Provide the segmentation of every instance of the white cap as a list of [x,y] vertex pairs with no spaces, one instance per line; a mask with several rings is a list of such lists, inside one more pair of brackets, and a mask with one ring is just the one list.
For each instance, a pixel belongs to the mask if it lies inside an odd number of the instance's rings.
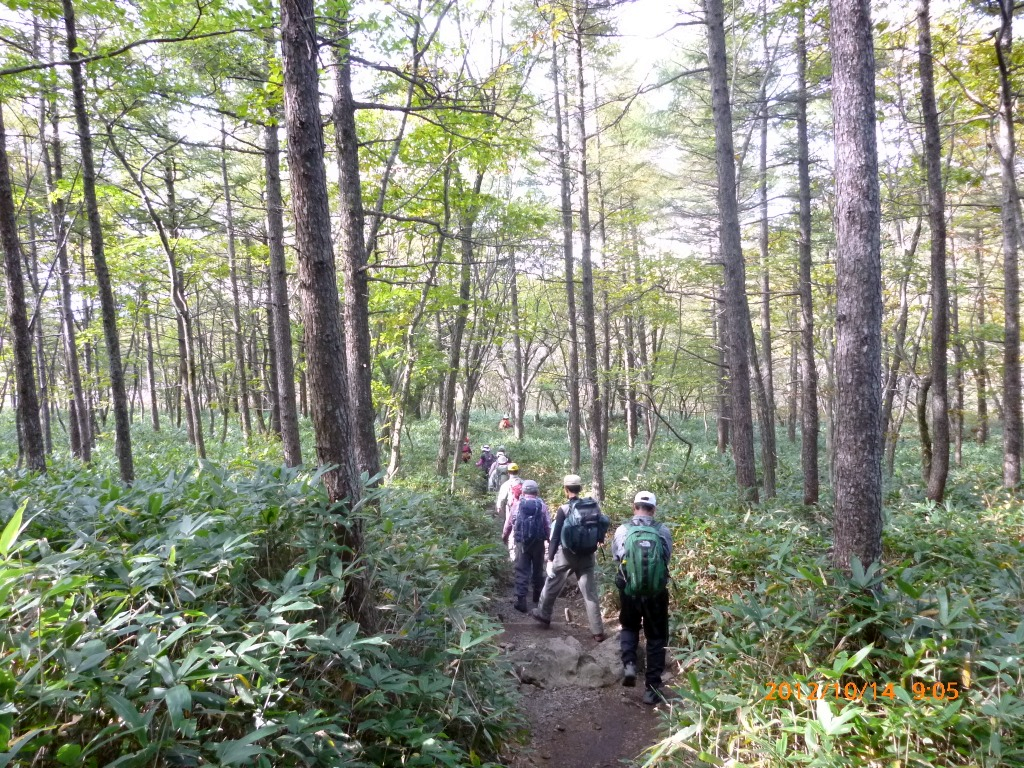
[[655,493],[646,491],[642,491],[637,493],[634,499],[634,504],[644,504],[653,507],[657,506]]

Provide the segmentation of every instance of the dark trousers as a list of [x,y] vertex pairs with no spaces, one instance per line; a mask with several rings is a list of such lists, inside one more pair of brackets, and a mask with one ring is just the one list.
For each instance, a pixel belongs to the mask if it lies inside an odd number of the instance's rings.
[[642,628],[646,639],[646,664],[645,681],[648,688],[659,688],[665,664],[669,627],[668,596],[667,590],[656,596],[648,598],[640,598],[628,597],[620,588],[620,614],[619,618],[621,626],[620,638],[621,658],[624,665],[630,663],[636,664],[639,635]]
[[544,539],[525,543],[516,542],[515,577],[515,597],[525,599],[531,582],[533,587],[533,601],[538,602],[545,579],[544,567],[545,545]]

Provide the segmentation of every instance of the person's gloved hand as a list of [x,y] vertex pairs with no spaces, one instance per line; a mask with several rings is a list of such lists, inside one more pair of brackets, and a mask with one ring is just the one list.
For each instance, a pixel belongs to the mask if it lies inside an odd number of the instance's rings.
[[546,573],[548,578],[554,578],[555,574],[555,569],[553,561],[547,561]]
[[508,545],[509,537],[507,536],[503,536],[502,538],[503,544]]

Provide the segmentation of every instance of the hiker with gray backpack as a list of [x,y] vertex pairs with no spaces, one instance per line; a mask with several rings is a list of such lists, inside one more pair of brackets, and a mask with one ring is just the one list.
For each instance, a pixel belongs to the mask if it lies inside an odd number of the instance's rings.
[[668,528],[654,519],[657,504],[655,494],[643,490],[635,495],[632,520],[617,527],[612,543],[612,555],[618,567],[616,579],[620,600],[620,648],[624,671],[623,686],[634,687],[637,677],[637,650],[641,628],[646,636],[646,659],[644,703],[653,706],[662,700],[661,688],[669,629],[668,568],[672,551],[672,536]]
[[539,497],[539,486],[535,480],[525,480],[521,486],[521,496],[512,508],[504,526],[502,541],[508,544],[511,536],[515,539],[515,600],[512,605],[519,611],[525,614],[528,610],[526,598],[531,584],[534,604],[539,601],[544,581],[545,544],[550,534],[550,515],[547,505]]
[[532,614],[533,618],[546,627],[550,626],[554,603],[564,586],[570,572],[576,575],[585,605],[591,633],[598,643],[605,639],[598,597],[598,588],[595,572],[597,549],[604,541],[610,520],[601,511],[597,501],[589,497],[581,497],[582,479],[577,475],[566,475],[563,482],[568,501],[558,509],[548,548],[547,578],[541,594],[538,607]]

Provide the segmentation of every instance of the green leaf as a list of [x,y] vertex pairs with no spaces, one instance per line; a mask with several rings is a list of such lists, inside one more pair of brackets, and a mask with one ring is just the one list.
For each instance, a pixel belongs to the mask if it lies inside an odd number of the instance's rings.
[[11,547],[22,529],[23,515],[28,503],[27,497],[8,522],[0,536],[0,556],[7,557]]
[[172,726],[176,729],[181,729],[184,724],[186,717],[185,713],[191,710],[191,692],[187,686],[179,684],[167,690],[164,696],[164,699],[171,718]]
[[65,744],[58,749],[56,755],[56,759],[59,764],[66,766],[73,766],[78,764],[80,760],[82,749],[78,744]]

